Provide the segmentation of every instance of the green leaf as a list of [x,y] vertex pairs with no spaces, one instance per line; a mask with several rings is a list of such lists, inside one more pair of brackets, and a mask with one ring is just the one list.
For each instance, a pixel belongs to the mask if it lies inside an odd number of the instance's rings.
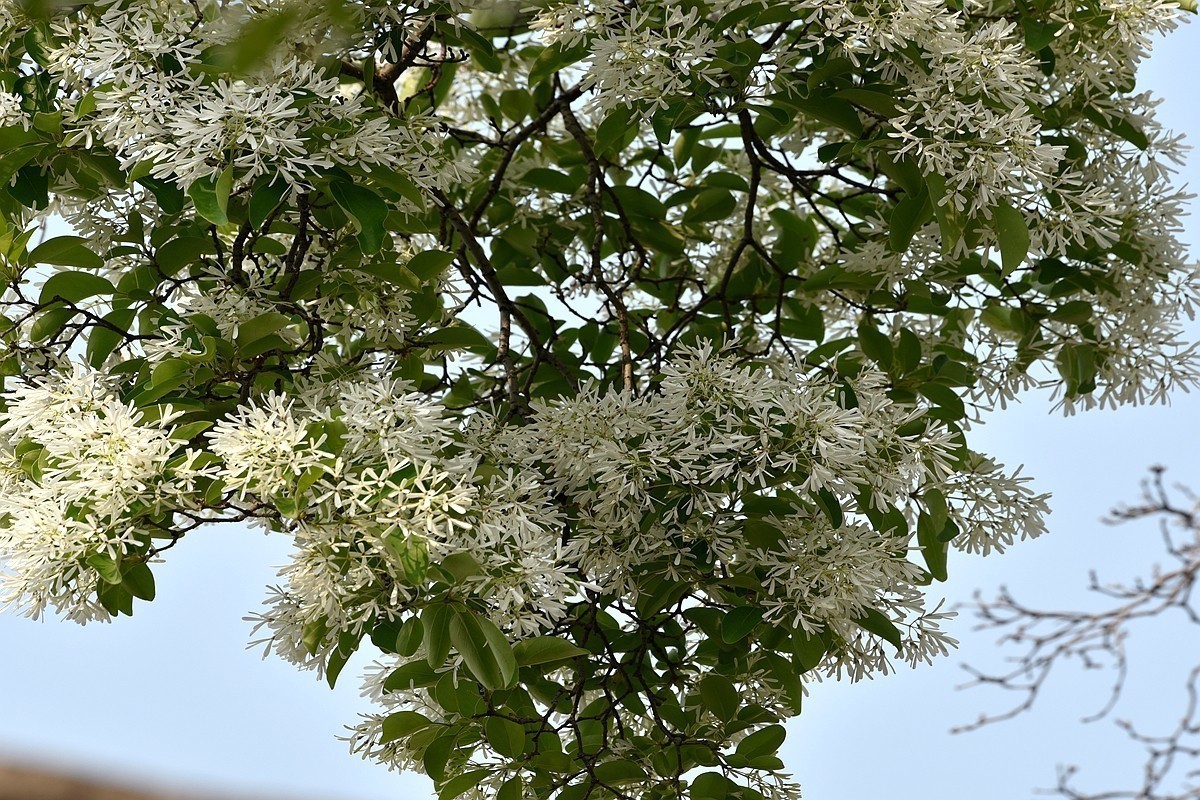
[[737,755],[748,759],[775,754],[786,738],[786,731],[782,725],[770,725],[749,735],[739,743],[735,751]]
[[521,178],[521,182],[535,188],[542,189],[554,193],[570,196],[575,194],[583,185],[581,180],[559,170],[544,168],[535,168],[527,171]]
[[451,617],[449,627],[450,639],[454,647],[458,651],[471,674],[488,690],[495,691],[505,687],[506,681],[498,663],[492,653],[478,617],[468,612],[458,611]]
[[608,785],[618,785],[628,783],[644,781],[647,777],[646,769],[630,759],[618,759],[602,762],[594,767],[593,774],[598,781]]
[[481,616],[475,616],[483,633],[489,649],[500,670],[504,687],[508,688],[515,684],[518,670],[518,663],[511,643],[503,633],[491,620]]
[[514,721],[495,716],[487,718],[484,724],[484,730],[487,741],[495,751],[501,755],[511,758],[519,758],[524,752],[526,739],[524,726]]
[[945,178],[936,172],[925,174],[925,180],[933,210],[940,232],[943,255],[952,254],[962,238],[966,221],[948,196],[949,190]]
[[375,192],[361,185],[336,181],[330,184],[330,193],[340,208],[349,216],[357,231],[360,245],[364,253],[375,253],[381,250],[386,237],[386,222],[388,211],[388,204]]
[[457,728],[446,728],[448,729],[427,746],[422,757],[422,762],[426,773],[438,784],[446,779],[446,771],[448,762],[452,753],[457,746],[460,733]]
[[385,744],[406,737],[433,724],[432,720],[424,715],[414,711],[398,711],[384,718],[382,725],[382,733],[379,744]]
[[407,619],[401,626],[395,640],[396,653],[404,657],[409,657],[415,654],[422,643],[424,631],[423,625],[419,617],[414,616]]
[[177,214],[183,210],[185,203],[185,195],[176,183],[169,181],[148,176],[144,176],[137,179],[137,183],[142,185],[149,189],[164,212],[170,215]]
[[620,205],[621,212],[630,216],[654,220],[663,220],[667,215],[667,208],[659,198],[642,188],[630,185],[619,185],[611,187],[612,194]]
[[361,630],[357,633],[344,631],[338,636],[337,646],[333,649],[328,658],[325,669],[326,682],[331,689],[335,687],[337,679],[345,665],[357,649],[365,632]]
[[729,800],[735,796],[731,789],[732,783],[719,772],[707,772],[694,777],[689,787],[689,794],[690,800]]
[[389,674],[384,684],[384,691],[393,691],[426,688],[435,684],[441,677],[443,673],[439,673],[423,659],[419,659],[405,663]]
[[932,487],[925,490],[922,495],[926,511],[935,530],[939,532],[945,527],[949,518],[949,511],[944,494],[938,489]]
[[825,513],[829,520],[832,527],[839,528],[844,524],[844,514],[840,502],[835,494],[827,488],[822,488],[816,492],[815,498],[818,504]]
[[421,338],[421,344],[428,347],[443,349],[463,349],[477,351],[490,352],[495,346],[489,339],[477,330],[469,325],[463,323],[431,331]]
[[232,184],[232,167],[227,167],[218,177],[208,176],[196,180],[188,187],[187,194],[192,200],[199,215],[215,225],[222,226],[229,223],[227,212],[229,195]]
[[173,276],[185,267],[196,266],[199,262],[203,254],[211,252],[214,246],[211,239],[192,236],[186,236],[172,239],[159,247],[154,256],[156,262],[165,275]]
[[109,555],[101,553],[97,553],[86,558],[86,563],[97,571],[101,578],[108,584],[118,585],[122,583],[123,579],[120,569],[119,562],[110,557]]
[[836,91],[832,97],[847,100],[856,105],[888,118],[897,116],[899,112],[896,96],[891,93],[857,87],[852,87]]
[[798,298],[785,298],[783,304],[785,315],[781,320],[782,331],[789,336],[796,338],[810,340],[817,343],[823,341],[825,334],[824,316],[821,307],[816,304],[809,304]]
[[1083,113],[1085,117],[1100,127],[1113,133],[1132,144],[1140,150],[1146,150],[1149,146],[1149,140],[1144,131],[1137,127],[1126,118],[1115,114],[1111,116],[1106,115],[1093,105],[1088,104],[1083,107]]
[[528,86],[532,88],[560,71],[567,66],[583,59],[589,53],[589,47],[586,41],[569,48],[563,48],[556,44],[545,47],[538,55],[531,66],[528,76]]
[[371,627],[370,634],[371,641],[385,653],[398,653],[397,639],[403,623],[397,618],[387,619],[381,618]]
[[1085,324],[1092,319],[1094,311],[1093,303],[1085,300],[1073,300],[1065,303],[1057,307],[1050,315],[1052,320],[1078,325]]
[[862,616],[854,621],[866,630],[879,636],[895,646],[898,650],[902,650],[903,643],[900,632],[889,618],[874,608],[868,608]]
[[926,397],[939,407],[945,410],[954,419],[962,419],[966,414],[963,401],[952,388],[940,383],[926,383],[917,388],[918,393]]
[[721,624],[721,637],[724,642],[730,644],[737,642],[748,635],[758,624],[762,619],[764,613],[761,608],[744,606],[732,609],[724,617]]
[[105,362],[119,344],[125,340],[125,336],[119,331],[128,331],[136,313],[135,309],[118,309],[107,314],[103,317],[104,321],[110,324],[113,328],[96,326],[89,332],[86,348],[86,356],[89,364],[96,369],[102,368]]
[[35,112],[33,119],[33,124],[35,129],[57,136],[61,135],[63,131],[62,120],[62,112],[47,113],[45,112]]
[[1088,343],[1067,343],[1060,348],[1055,360],[1056,366],[1066,385],[1066,389],[1068,397],[1077,397],[1095,390],[1098,371],[1095,347]]
[[428,250],[415,255],[405,264],[406,268],[420,279],[422,283],[427,283],[440,276],[445,269],[453,262],[455,254],[441,250]]
[[35,343],[49,339],[59,334],[67,323],[75,317],[76,313],[74,309],[59,305],[54,305],[44,310],[38,317],[30,328],[30,340]]
[[895,351],[896,361],[902,372],[907,373],[914,371],[919,367],[923,354],[923,349],[921,341],[914,333],[907,328],[901,328],[899,338]]
[[75,236],[62,236],[46,240],[29,253],[29,263],[97,269],[104,267],[105,261],[88,247],[85,239]]
[[448,574],[454,583],[461,584],[471,577],[482,574],[482,567],[473,555],[467,552],[458,552],[445,557],[437,566]]
[[811,96],[809,98],[789,97],[784,102],[795,107],[806,115],[848,132],[855,137],[861,136],[863,132],[862,122],[855,107],[848,101],[831,97]]
[[907,250],[916,232],[933,218],[934,212],[926,187],[922,185],[922,191],[916,196],[907,194],[898,201],[891,214],[889,232],[889,245],[892,252],[903,253]]
[[861,350],[868,357],[875,361],[885,371],[891,367],[893,359],[893,350],[890,338],[878,330],[868,316],[860,321],[858,328],[858,337]]
[[774,683],[783,689],[783,698],[786,702],[786,706],[793,714],[798,715],[802,710],[804,695],[804,688],[799,675],[804,671],[796,662],[776,652],[766,652],[765,659],[770,677]]
[[72,271],[58,272],[47,279],[41,292],[39,302],[44,305],[58,299],[72,303],[76,303],[89,297],[102,294],[112,294],[115,290],[111,282],[104,278],[90,273]]
[[737,205],[736,199],[728,189],[720,188],[711,188],[703,191],[691,200],[683,219],[685,223],[697,223],[710,222],[724,219],[732,213]]
[[517,643],[513,649],[517,663],[521,666],[530,666],[553,663],[582,656],[590,655],[588,651],[560,638],[548,636],[542,636],[523,640]]
[[523,785],[520,777],[514,777],[503,783],[497,793],[495,800],[523,800]]
[[328,632],[328,619],[324,616],[304,623],[301,632],[301,641],[308,653],[313,656],[320,650]]
[[186,442],[195,439],[199,434],[212,427],[213,422],[205,420],[198,421],[178,426],[172,428],[170,434],[170,438]]
[[401,565],[407,580],[411,585],[420,587],[424,582],[430,565],[428,542],[417,536],[403,534],[399,532],[394,532],[384,538],[384,544],[395,554]]
[[272,177],[264,176],[255,183],[248,206],[248,218],[252,226],[257,229],[263,225],[267,218],[280,204],[290,188],[289,183],[277,176]]
[[1033,52],[1037,53],[1052,43],[1058,31],[1062,28],[1062,24],[1050,23],[1044,23],[1028,17],[1022,16],[1021,23],[1027,47]]
[[1028,253],[1031,242],[1029,230],[1024,215],[1005,201],[1001,201],[992,211],[992,221],[997,237],[1001,253],[1002,268],[1005,275],[1010,274],[1023,263]]
[[736,716],[741,706],[739,694],[731,681],[722,675],[711,673],[699,681],[699,691],[705,706],[724,722],[729,722]]
[[138,396],[138,405],[144,405],[160,398],[179,386],[187,382],[195,370],[190,363],[182,359],[170,358],[155,365],[151,372],[151,379],[149,388]]
[[481,785],[483,777],[492,773],[491,769],[482,768],[469,771],[455,776],[438,787],[438,800],[453,800],[471,789]]
[[104,608],[112,614],[117,615],[121,614],[132,615],[133,611],[133,596],[123,586],[105,583],[97,589],[97,596]]
[[806,633],[803,629],[798,628],[792,632],[792,652],[795,658],[805,670],[813,669],[823,660],[828,648],[824,640],[819,635]]
[[948,543],[941,539],[942,528],[936,527],[933,520],[929,514],[923,511],[918,515],[917,536],[917,541],[930,574],[937,581],[945,581],[948,577],[947,565]]
[[430,666],[438,669],[446,662],[451,645],[450,632],[450,622],[454,611],[449,606],[442,603],[438,603],[427,607],[423,610],[420,617],[424,631],[427,660]]
[[237,344],[240,350],[279,331],[291,323],[291,318],[278,312],[267,312],[245,321],[239,322],[237,326]]
[[611,152],[615,153],[624,148],[636,135],[638,125],[633,122],[636,111],[632,106],[620,105],[610,111],[595,129],[594,148],[596,154],[602,156]]
[[280,9],[250,16],[228,43],[217,48],[211,57],[216,64],[235,75],[244,74],[266,64],[272,55],[284,41],[289,32],[301,18],[301,11],[295,7],[285,7]]

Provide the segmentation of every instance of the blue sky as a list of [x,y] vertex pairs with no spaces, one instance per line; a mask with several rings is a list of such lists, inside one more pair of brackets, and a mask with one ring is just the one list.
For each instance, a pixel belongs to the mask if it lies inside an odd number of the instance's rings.
[[[397,775],[351,756],[336,736],[368,706],[357,695],[353,661],[337,691],[279,661],[245,649],[250,627],[241,617],[257,608],[287,551],[286,540],[239,528],[214,528],[193,534],[156,571],[160,599],[114,624],[79,626],[54,620],[38,623],[10,615],[0,617],[0,760],[60,766],[155,785],[285,797],[366,800],[431,797],[429,785],[421,776]],[[1067,671],[1055,678],[1034,714],[972,734],[951,737],[947,729],[975,718],[982,709],[1001,710],[1005,697],[954,688],[966,678],[960,663],[997,664],[1002,656],[987,635],[972,634],[969,618],[954,624],[962,649],[935,665],[855,685],[815,684],[803,715],[791,724],[783,755],[811,800],[865,800],[878,797],[993,800],[1033,797],[1033,788],[1053,785],[1056,763],[1081,764],[1080,785],[1127,785],[1138,781],[1139,755],[1107,721],[1081,727],[1077,720],[1103,704],[1106,676]],[[1152,463],[1167,464],[1174,479],[1200,487],[1200,464],[1189,425],[1200,413],[1200,394],[1178,395],[1172,406],[1092,412],[1069,418],[1051,414],[1045,397],[1029,397],[972,433],[972,445],[1011,465],[1024,464],[1041,490],[1054,493],[1051,533],[997,558],[956,557],[951,563],[951,601],[1004,584],[1033,605],[1069,607],[1085,604],[1088,569],[1115,580],[1147,571],[1159,549],[1153,526],[1104,527],[1098,518],[1116,502],[1136,499],[1138,482]],[[1170,625],[1158,624],[1131,640],[1134,674],[1128,695],[1114,715],[1166,723],[1183,699],[1182,680],[1200,647],[1181,648]],[[1200,130],[1200,97],[1194,85],[1200,26],[1193,23],[1162,42],[1143,71],[1142,85],[1165,98],[1159,113],[1169,127],[1184,132]],[[1200,187],[1200,157],[1179,179]],[[1200,240],[1200,220],[1188,222],[1189,242]]]

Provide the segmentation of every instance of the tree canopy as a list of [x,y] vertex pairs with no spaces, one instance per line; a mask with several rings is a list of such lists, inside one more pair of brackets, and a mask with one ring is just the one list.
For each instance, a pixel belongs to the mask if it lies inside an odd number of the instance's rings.
[[0,340],[0,603],[84,622],[124,615],[155,596],[154,564],[186,554],[186,537],[213,523],[245,522],[291,538],[295,551],[256,622],[265,649],[334,681],[359,650],[379,713],[353,729],[351,748],[388,765],[423,771],[450,798],[781,800],[799,795],[776,752],[815,681],[881,674],[943,654],[954,644],[926,587],[947,579],[951,550],[987,554],[1042,531],[1046,497],[967,443],[969,423],[1032,386],[1052,387],[1065,410],[1160,400],[1198,376],[1196,351],[1178,333],[1200,286],[1177,238],[1183,194],[1169,183],[1181,142],[1154,122],[1155,100],[1134,86],[1151,37],[1175,26],[1180,4],[1155,0],[584,0],[396,2],[377,0],[0,1]]

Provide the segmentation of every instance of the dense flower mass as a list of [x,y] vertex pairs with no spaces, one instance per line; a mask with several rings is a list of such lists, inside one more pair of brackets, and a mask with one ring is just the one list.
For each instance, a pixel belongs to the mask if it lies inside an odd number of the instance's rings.
[[1175,26],[1178,5],[1158,0],[1011,3],[1006,0],[651,0],[384,2],[373,0],[0,0],[0,605],[87,622],[121,616],[155,595],[154,564],[186,554],[186,534],[201,526],[242,521],[288,538],[294,549],[255,620],[254,643],[333,682],[352,658],[374,652],[364,688],[381,710],[352,729],[351,749],[391,766],[428,773],[443,798],[782,800],[799,794],[776,753],[804,695],[822,678],[861,678],[928,661],[954,646],[933,582],[947,580],[951,551],[989,554],[1042,531],[1047,497],[967,443],[970,424],[1027,388],[1050,387],[1065,410],[1162,400],[1200,375],[1196,351],[1179,333],[1200,288],[1177,237],[1184,195],[1169,183],[1183,145],[1154,121],[1155,100],[1132,87],[1151,37]]

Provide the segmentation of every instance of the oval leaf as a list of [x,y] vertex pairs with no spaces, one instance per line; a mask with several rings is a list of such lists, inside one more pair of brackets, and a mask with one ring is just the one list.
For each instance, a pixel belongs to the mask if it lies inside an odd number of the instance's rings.
[[388,214],[388,207],[385,201],[371,190],[359,185],[336,181],[330,185],[330,192],[338,206],[349,216],[357,231],[360,245],[365,253],[374,253],[381,250],[386,234],[385,222]]
[[553,663],[569,659],[589,655],[588,651],[560,638],[548,636],[543,636],[524,640],[517,643],[513,649],[518,664],[522,666],[528,666]]
[[499,717],[494,716],[488,718],[484,725],[484,731],[488,742],[495,751],[501,755],[511,758],[519,758],[524,751],[526,738],[524,727],[517,722]]

